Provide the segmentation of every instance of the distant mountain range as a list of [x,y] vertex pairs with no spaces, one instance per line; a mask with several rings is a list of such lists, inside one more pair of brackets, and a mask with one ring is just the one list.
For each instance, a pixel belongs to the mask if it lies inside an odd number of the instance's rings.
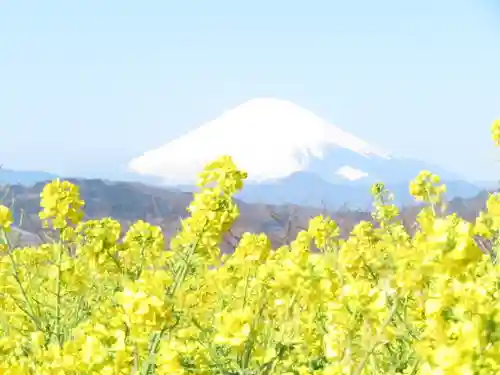
[[[334,184],[328,183],[317,176],[302,172],[298,172],[276,183],[258,184],[247,185],[243,191],[237,197],[247,202],[252,203],[295,204],[306,206],[319,207],[323,206],[332,209],[337,209],[341,207],[346,207],[352,209],[370,210],[372,204],[371,185],[354,183]],[[444,181],[447,187],[446,197],[451,198],[461,197],[466,198],[474,197],[481,192],[481,188],[465,181],[455,180],[457,181]],[[415,204],[414,198],[410,196],[408,182],[394,182],[385,185],[394,194],[396,203],[400,206],[405,206]]]
[[129,168],[140,176],[152,176],[160,179],[164,186],[174,186],[188,191],[193,189],[194,179],[205,164],[222,155],[231,155],[237,166],[249,172],[249,180],[239,198],[247,202],[274,204],[297,204],[318,207],[326,205],[330,208],[337,208],[344,205],[355,208],[365,209],[371,202],[369,191],[371,184],[383,181],[395,194],[397,204],[408,204],[413,201],[408,192],[408,183],[422,170],[428,170],[439,175],[448,187],[448,198],[476,196],[483,188],[467,181],[464,177],[438,166],[412,159],[395,156],[381,150],[329,123],[307,110],[287,101],[263,98],[251,100],[223,114],[218,118],[156,149],[147,152],[129,162]]
[[[131,223],[141,219],[161,227],[167,239],[172,237],[180,227],[180,219],[187,215],[186,209],[192,199],[192,194],[184,192],[149,186],[138,183],[122,182],[110,182],[97,179],[68,179],[80,187],[80,193],[85,202],[86,219],[109,217],[114,218],[122,222],[124,232]],[[283,244],[296,235],[297,231],[307,226],[309,218],[322,212],[322,210],[315,208],[258,204],[249,204],[239,201],[241,215],[226,238],[222,247],[227,251],[231,250],[238,236],[247,231],[268,234],[275,245]],[[15,230],[14,237],[20,237],[20,243],[29,244],[38,243],[44,240],[43,230],[38,215],[40,208],[40,194],[45,183],[41,182],[32,186],[16,185],[0,187],[0,197],[4,196],[3,204],[9,206],[13,205],[15,224],[21,227]],[[349,230],[359,220],[371,218],[368,213],[348,212],[344,213],[331,213],[345,230]]]
[[10,184],[8,185],[17,184],[26,185],[30,186],[41,181],[51,180],[57,178],[57,175],[41,171],[20,171],[0,168],[0,185]]
[[[383,182],[395,195],[396,203],[402,206],[415,203],[408,190],[408,183],[422,170],[428,170],[439,175],[448,188],[447,199],[474,197],[486,188],[495,187],[497,183],[476,183],[468,181],[463,177],[438,166],[417,160],[395,156],[370,145],[363,140],[329,123],[307,110],[287,101],[263,98],[251,100],[223,114],[218,118],[156,149],[147,152],[129,162],[130,175],[126,177],[145,184],[191,192],[197,175],[207,163],[223,155],[231,155],[237,166],[250,173],[244,189],[236,198],[248,203],[275,205],[297,205],[336,210],[342,207],[367,211],[371,205],[370,186],[376,182]],[[12,184],[31,185],[56,178],[55,174],[33,171],[16,171],[0,168],[0,184]]]
[[[287,177],[279,180],[262,183],[247,183],[242,192],[235,197],[247,203],[278,205],[297,205],[321,208],[339,209],[341,207],[366,210],[371,206],[370,185],[365,183],[347,182],[336,184],[329,183],[317,175],[306,172],[297,172]],[[19,171],[0,169],[0,185],[20,185],[29,186],[55,179],[60,176],[46,172],[34,171]],[[445,181],[448,190],[447,197],[452,198],[460,197],[467,198],[473,197],[484,190],[490,189],[498,185],[493,182],[486,182],[475,184],[471,184],[465,181]],[[415,202],[409,193],[407,183],[393,184],[386,185],[396,196],[396,202],[400,205],[410,205]],[[190,184],[170,187],[166,186],[170,191],[174,190],[188,192],[192,192],[197,189]],[[144,181],[150,186],[156,186],[150,182],[144,177]]]
[[[69,179],[80,186],[81,195],[85,202],[86,219],[92,218],[113,217],[121,222],[125,231],[131,223],[141,219],[161,227],[168,241],[180,227],[180,219],[187,215],[186,208],[192,199],[192,194],[174,190],[127,182],[110,182],[97,179]],[[231,251],[238,237],[245,232],[268,234],[275,247],[287,243],[294,238],[299,230],[306,228],[310,218],[319,214],[326,214],[334,218],[341,229],[342,236],[346,236],[355,224],[362,220],[371,220],[370,212],[366,211],[346,210],[325,210],[320,208],[292,205],[250,204],[238,200],[241,215],[227,236],[222,247],[224,251]],[[40,194],[45,183],[37,183],[32,186],[17,185],[0,187],[0,198],[4,197],[3,204],[13,206],[15,222],[20,227],[15,229],[12,236],[22,244],[28,245],[46,241],[38,215],[40,208]],[[467,220],[473,220],[484,205],[488,194],[484,192],[473,198],[469,199],[456,198],[449,203],[449,212],[455,212]],[[419,207],[415,206],[403,208],[401,216],[403,222],[411,233]],[[21,214],[24,218],[20,224]]]

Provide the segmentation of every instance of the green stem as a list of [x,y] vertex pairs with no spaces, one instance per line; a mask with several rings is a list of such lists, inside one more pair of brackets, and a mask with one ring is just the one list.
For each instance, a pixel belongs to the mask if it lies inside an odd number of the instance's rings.
[[287,349],[287,347],[285,346],[281,346],[278,351],[277,355],[272,359],[263,365],[262,366],[260,372],[261,375],[268,375],[273,373],[277,364],[283,357]]
[[[206,228],[207,222],[205,222],[201,235],[197,239],[195,243],[190,248],[185,261],[183,264],[181,269],[175,280],[174,285],[170,293],[171,296],[174,296],[186,277],[189,266],[189,262],[196,251],[200,242],[200,238]],[[153,359],[158,349],[161,340],[167,328],[163,328],[158,334],[154,336],[152,345],[151,345],[149,353],[148,358],[143,368],[142,375],[150,375],[155,367],[155,362]]]
[[425,190],[427,194],[427,195],[430,205],[434,218],[436,216],[436,212],[435,205],[432,201],[430,193],[428,189],[426,188]]
[[378,345],[380,344],[379,340],[379,336],[382,334],[384,329],[389,325],[397,311],[398,305],[398,299],[394,303],[390,313],[386,320],[382,326],[371,347],[366,353],[364,357],[357,367],[352,375],[361,375],[364,368],[371,355],[375,350]]
[[55,331],[58,344],[62,349],[63,341],[62,343],[61,324],[61,276],[62,270],[61,272],[62,254],[63,248],[62,243],[59,243],[59,248],[57,260],[57,265],[56,288],[56,314]]
[[251,355],[254,348],[253,344],[256,338],[256,330],[259,323],[261,319],[265,308],[266,302],[266,295],[265,290],[262,296],[260,303],[259,312],[257,316],[252,325],[249,337],[245,345],[241,360],[241,367],[244,371],[247,369],[250,362]]
[[195,243],[191,245],[191,246],[184,262],[179,273],[176,276],[173,288],[170,292],[171,296],[175,295],[178,289],[183,282],[186,276],[189,267],[189,263],[192,257],[196,251],[200,242],[202,236],[205,230],[209,220],[206,220],[202,229],[200,236],[198,236]]
[[31,319],[38,330],[42,331],[41,325],[34,312],[32,305],[22,284],[19,275],[19,271],[16,263],[11,251],[11,245],[9,240],[4,230],[0,230],[2,237],[8,247],[8,254],[13,272],[13,276],[19,288],[23,298],[27,306],[27,310],[22,309],[25,314]]
[[248,296],[248,290],[250,278],[250,268],[249,266],[247,273],[245,284],[244,292],[243,307],[246,307]]
[[155,333],[152,340],[150,347],[148,359],[146,361],[143,366],[143,370],[141,371],[142,375],[148,375],[153,374],[153,370],[155,366],[154,356],[158,350],[160,342],[164,333],[166,330],[166,328],[163,328],[159,333]]

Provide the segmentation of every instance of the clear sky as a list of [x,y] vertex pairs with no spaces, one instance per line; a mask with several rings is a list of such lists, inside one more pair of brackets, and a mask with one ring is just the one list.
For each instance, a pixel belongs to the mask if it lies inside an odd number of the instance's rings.
[[362,0],[285,1],[281,0],[223,1],[138,1],[124,0],[36,1],[12,0],[1,2],[0,9],[0,161],[6,168],[40,170],[64,174],[118,178],[131,158],[160,145],[218,116],[224,111],[254,97],[273,97],[290,100],[313,111],[330,122],[390,152],[433,162],[473,179],[496,180],[500,178],[500,152],[491,145],[489,129],[493,119],[500,116],[500,0]]

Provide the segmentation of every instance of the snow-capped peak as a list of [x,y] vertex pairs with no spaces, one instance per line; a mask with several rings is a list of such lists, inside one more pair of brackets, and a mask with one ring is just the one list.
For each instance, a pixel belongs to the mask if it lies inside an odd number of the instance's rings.
[[341,176],[351,181],[355,181],[363,178],[368,176],[368,173],[362,171],[358,169],[348,166],[342,166],[342,167],[338,169],[336,173]]
[[[224,113],[218,118],[205,124],[181,137],[170,142],[159,148],[147,152],[129,163],[129,168],[139,174],[161,177],[165,183],[182,185],[193,183],[196,176],[202,169],[206,163],[222,155],[231,155],[237,166],[249,172],[249,181],[257,182],[284,178],[296,172],[305,171],[315,161],[324,159],[330,151],[340,149],[347,150],[363,158],[372,157],[390,159],[389,155],[372,147],[366,142],[328,123],[311,112],[287,101],[270,98],[252,99]],[[349,179],[346,174],[354,175],[350,169],[336,172]]]

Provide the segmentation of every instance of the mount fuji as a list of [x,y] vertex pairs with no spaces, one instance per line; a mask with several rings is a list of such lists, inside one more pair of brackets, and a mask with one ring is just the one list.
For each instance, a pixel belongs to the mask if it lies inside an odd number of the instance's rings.
[[469,197],[478,194],[482,189],[464,180],[461,176],[437,166],[413,159],[398,157],[372,146],[363,140],[331,124],[307,110],[287,101],[270,98],[261,98],[248,101],[224,113],[218,118],[158,148],[147,152],[129,162],[129,169],[139,175],[158,178],[163,185],[192,190],[198,173],[203,169],[204,165],[222,155],[230,155],[238,167],[247,171],[249,176],[243,192],[237,197],[251,203],[293,204],[334,208],[346,205],[352,208],[366,209],[371,204],[370,187],[372,183],[382,181],[396,195],[396,203],[403,204],[411,203],[412,199],[408,192],[408,183],[422,170],[428,170],[439,175],[448,188],[447,197]]

